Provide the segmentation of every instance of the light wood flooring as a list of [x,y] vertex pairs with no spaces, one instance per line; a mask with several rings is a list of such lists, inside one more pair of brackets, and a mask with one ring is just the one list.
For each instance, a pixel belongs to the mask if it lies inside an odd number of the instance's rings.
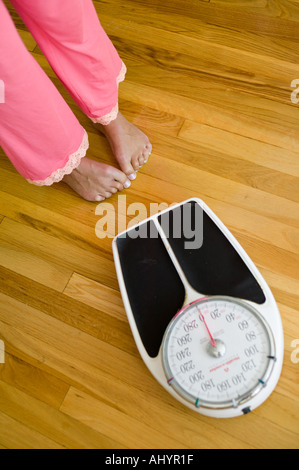
[[[299,78],[299,0],[166,0],[106,0],[94,2],[101,22],[128,68],[126,79],[120,86],[120,108],[123,114],[148,134],[153,145],[152,155],[129,189],[125,190],[127,208],[133,202],[143,202],[149,211],[151,202],[172,204],[194,196],[201,198],[229,228],[255,263],[270,286],[279,306],[284,327],[285,353],[282,374],[276,389],[266,402],[247,416],[228,420],[206,418],[180,405],[153,378],[138,354],[123,307],[115,271],[110,238],[99,239],[95,234],[99,205],[82,199],[63,183],[41,188],[29,184],[19,175],[2,152],[0,160],[0,337],[5,347],[5,363],[0,365],[0,448],[196,449],[207,448],[299,448],[299,354],[294,347],[299,345],[299,104],[291,102],[292,81]],[[73,102],[55,76],[32,37],[13,10],[9,7],[17,27],[27,47],[53,81],[89,133],[91,158],[116,164],[105,138],[97,134],[89,121]],[[116,194],[109,200],[118,215],[118,198]]]

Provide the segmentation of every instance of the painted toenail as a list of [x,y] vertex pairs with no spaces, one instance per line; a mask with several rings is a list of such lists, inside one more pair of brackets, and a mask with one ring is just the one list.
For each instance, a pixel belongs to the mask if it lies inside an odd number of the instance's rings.
[[128,188],[131,184],[131,183],[128,179],[124,184],[124,188]]
[[128,179],[132,181],[133,180],[136,178],[136,174],[135,173],[131,173],[133,174],[128,175]]

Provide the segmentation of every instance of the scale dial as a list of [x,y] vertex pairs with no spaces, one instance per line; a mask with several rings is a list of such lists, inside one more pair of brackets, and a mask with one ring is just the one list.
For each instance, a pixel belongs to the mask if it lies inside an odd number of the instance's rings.
[[261,314],[247,302],[234,298],[221,296],[200,299],[183,308],[174,318],[169,325],[165,333],[162,344],[162,361],[165,374],[168,382],[179,395],[196,406],[213,409],[236,408],[251,399],[265,387],[271,375],[275,360],[275,343],[271,329]]

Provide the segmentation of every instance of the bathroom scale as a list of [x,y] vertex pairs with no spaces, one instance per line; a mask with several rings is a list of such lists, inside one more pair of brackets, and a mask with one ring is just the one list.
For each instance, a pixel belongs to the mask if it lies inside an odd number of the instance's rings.
[[175,398],[189,408],[204,415],[217,418],[228,418],[246,415],[264,402],[274,390],[280,376],[283,359],[283,330],[279,310],[269,287],[252,261],[229,230],[203,201],[196,197],[175,205],[146,219],[116,236],[112,243],[115,266],[121,293],[131,330],[141,357],[157,381]]

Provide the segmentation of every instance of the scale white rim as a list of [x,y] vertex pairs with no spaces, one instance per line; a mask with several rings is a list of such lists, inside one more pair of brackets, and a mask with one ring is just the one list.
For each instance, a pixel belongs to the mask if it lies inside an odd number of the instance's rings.
[[[177,400],[187,407],[206,416],[216,418],[231,418],[241,416],[253,410],[262,404],[268,398],[275,388],[278,382],[280,376],[283,363],[284,351],[284,340],[282,323],[279,311],[276,302],[270,289],[267,283],[254,263],[237,240],[223,223],[207,205],[200,199],[196,197],[192,197],[180,203],[174,204],[170,207],[144,220],[127,230],[121,232],[112,240],[112,246],[114,259],[120,290],[128,319],[135,342],[142,359],[149,370],[162,387],[166,390]],[[247,406],[239,406],[235,409],[231,408],[215,409],[202,407],[197,408],[191,403],[176,393],[168,384],[163,368],[161,355],[162,346],[156,357],[151,357],[147,352],[141,338],[135,321],[122,272],[121,264],[117,244],[118,237],[122,236],[127,232],[152,220],[157,226],[157,218],[166,212],[177,208],[189,202],[195,202],[201,207],[229,241],[232,246],[237,252],[254,277],[258,282],[264,293],[266,300],[263,304],[257,305],[251,301],[240,299],[258,310],[265,322],[269,325],[275,339],[276,353],[276,361],[272,363],[275,370],[268,380],[267,387],[263,387],[260,392],[248,400]],[[202,294],[187,301],[187,295],[183,307],[191,302],[205,296]]]
[[[276,349],[274,337],[271,329],[268,323],[258,311],[258,310],[244,300],[226,296],[211,296],[204,297],[192,302],[181,309],[169,324],[166,330],[162,341],[161,352],[162,363],[167,382],[182,398],[199,408],[214,409],[224,409],[235,408],[244,404],[254,397],[266,387],[272,373],[276,359]],[[268,360],[264,372],[254,386],[241,395],[235,400],[217,401],[208,401],[203,399],[198,396],[193,395],[184,390],[173,376],[173,372],[170,365],[168,357],[168,352],[169,340],[177,322],[179,321],[181,316],[185,314],[189,309],[195,305],[208,302],[219,301],[229,302],[240,305],[256,317],[266,332],[269,343],[269,351]]]

